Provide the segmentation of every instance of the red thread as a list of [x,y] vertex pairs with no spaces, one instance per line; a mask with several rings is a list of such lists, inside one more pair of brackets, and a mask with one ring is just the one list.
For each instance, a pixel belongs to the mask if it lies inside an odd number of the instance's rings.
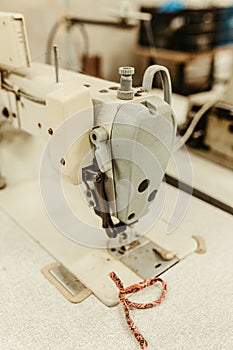
[[[125,288],[122,282],[118,276],[114,272],[110,272],[109,276],[114,282],[119,290],[119,297],[120,301],[123,305],[124,310],[127,323],[131,331],[140,345],[142,350],[144,350],[148,347],[148,343],[141,333],[137,328],[132,319],[129,312],[131,308],[140,309],[145,309],[152,308],[155,306],[160,304],[164,299],[166,295],[167,290],[167,286],[165,281],[159,278],[150,279],[137,283]],[[161,282],[163,290],[160,297],[156,300],[150,303],[136,303],[131,301],[127,298],[127,294],[136,293],[139,291],[156,283],[157,282]]]

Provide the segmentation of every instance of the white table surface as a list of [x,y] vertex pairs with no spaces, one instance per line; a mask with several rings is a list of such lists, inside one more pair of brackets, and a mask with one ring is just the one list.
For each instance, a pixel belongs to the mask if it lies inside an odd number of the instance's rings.
[[[93,295],[79,305],[69,303],[44,277],[41,273],[41,268],[54,260],[14,222],[4,213],[0,211],[0,289],[1,293],[0,306],[0,350],[50,350],[97,349],[128,350],[139,349],[137,342],[131,334],[126,324],[121,306],[109,308],[100,303]],[[159,306],[149,310],[133,310],[132,314],[136,324],[149,342],[149,349],[164,350],[208,350],[232,350],[233,338],[233,274],[232,270],[233,260],[233,221],[230,215],[195,198],[192,198],[191,205],[181,226],[183,230],[201,235],[205,238],[207,246],[207,253],[203,255],[193,254],[162,275],[168,285],[167,299]],[[133,298],[144,302],[152,301],[156,296],[152,286]],[[176,196],[176,189],[169,188],[170,196]]]
[[[220,201],[229,206],[233,206],[233,171],[201,156],[196,154],[190,150],[185,151],[184,149],[180,149],[176,154],[176,162],[170,160],[166,173],[180,180],[194,188]],[[180,175],[178,177],[177,164],[181,164],[179,168]],[[187,161],[187,156],[187,151],[190,158],[190,161]],[[189,174],[190,168],[192,171],[192,175],[190,178]]]

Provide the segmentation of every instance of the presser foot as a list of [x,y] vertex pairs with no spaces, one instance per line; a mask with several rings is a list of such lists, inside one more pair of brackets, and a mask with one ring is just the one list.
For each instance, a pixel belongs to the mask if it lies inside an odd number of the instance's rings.
[[156,244],[151,241],[145,237],[141,237],[135,240],[130,243],[127,243],[127,235],[125,235],[125,239],[122,235],[119,238],[120,247],[114,247],[109,244],[108,250],[111,255],[116,259],[120,261],[134,272],[139,276],[144,279],[152,278],[160,275],[180,261],[172,252],[166,251],[157,247]]

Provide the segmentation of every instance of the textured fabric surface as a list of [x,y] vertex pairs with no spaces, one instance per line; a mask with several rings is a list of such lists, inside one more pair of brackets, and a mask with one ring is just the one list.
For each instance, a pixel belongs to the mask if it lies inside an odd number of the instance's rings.
[[[95,349],[128,350],[139,349],[136,341],[131,335],[125,322],[121,306],[110,308],[102,305],[93,295],[79,305],[71,304],[44,278],[40,271],[43,266],[54,260],[7,216],[0,211],[0,350],[68,350],[79,349],[86,350]],[[229,215],[193,198],[186,217],[182,224],[182,228],[205,237],[208,251],[205,255],[193,254],[162,275],[168,285],[168,292],[166,300],[160,306],[153,309],[132,311],[135,322],[146,337],[149,343],[149,349],[164,350],[197,350],[232,350],[233,338],[233,292],[232,265],[233,261],[232,246],[233,248],[232,219]],[[160,291],[153,286],[131,297],[138,302],[147,302],[158,297]]]

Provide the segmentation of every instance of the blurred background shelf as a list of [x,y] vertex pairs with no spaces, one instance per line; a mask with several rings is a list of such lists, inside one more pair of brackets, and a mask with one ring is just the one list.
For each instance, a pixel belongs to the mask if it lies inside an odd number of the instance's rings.
[[222,45],[209,50],[203,51],[191,52],[161,48],[154,48],[139,46],[136,51],[137,55],[145,59],[146,61],[146,65],[153,63],[161,64],[167,66],[170,71],[173,84],[173,91],[179,94],[187,95],[210,90],[213,86],[215,74],[215,57],[220,53],[233,53],[233,44],[229,45]]
[[154,58],[157,60],[169,60],[176,63],[186,63],[196,59],[200,57],[204,57],[209,56],[213,57],[218,53],[224,51],[229,51],[233,53],[233,44],[228,44],[230,45],[225,45],[216,47],[210,50],[197,52],[191,52],[174,50],[170,49],[160,48],[151,48],[142,46],[138,46],[137,51],[136,50],[137,55],[145,57],[151,59],[149,58]]

